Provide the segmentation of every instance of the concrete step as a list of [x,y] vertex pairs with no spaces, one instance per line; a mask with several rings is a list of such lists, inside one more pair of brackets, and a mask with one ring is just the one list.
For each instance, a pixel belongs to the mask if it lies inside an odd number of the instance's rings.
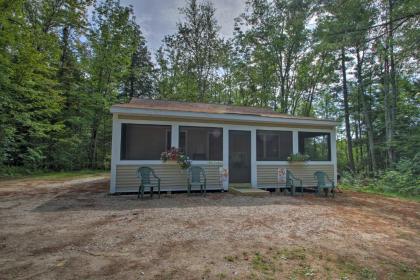
[[265,190],[247,187],[235,186],[229,186],[229,192],[233,193],[234,194],[250,196],[266,196],[270,195],[270,192]]

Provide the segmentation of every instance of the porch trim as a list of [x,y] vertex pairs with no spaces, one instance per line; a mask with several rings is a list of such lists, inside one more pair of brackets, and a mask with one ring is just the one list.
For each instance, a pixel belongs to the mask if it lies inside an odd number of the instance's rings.
[[[222,161],[192,161],[193,164],[202,165],[220,165],[227,169],[229,168],[229,130],[243,130],[251,132],[251,184],[255,189],[258,183],[257,172],[257,166],[266,165],[293,166],[294,163],[290,163],[287,161],[257,161],[256,130],[269,130],[288,131],[292,132],[293,142],[293,153],[298,153],[298,132],[328,132],[331,136],[331,161],[308,161],[300,164],[309,166],[330,164],[334,166],[334,180],[337,181],[336,129],[333,127],[328,129],[324,128],[303,128],[281,127],[282,122],[278,123],[279,127],[268,126],[264,126],[264,122],[257,126],[233,124],[203,123],[197,122],[161,120],[124,119],[117,113],[113,113],[112,145],[111,174],[110,193],[115,193],[117,189],[116,182],[117,171],[116,171],[117,165],[147,165],[162,164],[161,160],[121,160],[120,154],[121,148],[121,127],[122,123],[137,124],[171,125],[171,146],[179,147],[179,126],[219,127],[223,129],[223,157]],[[228,191],[229,179],[223,182],[223,189]],[[302,120],[301,124],[308,124],[309,120]],[[271,123],[274,118],[270,118]],[[315,122],[319,124],[320,120]]]

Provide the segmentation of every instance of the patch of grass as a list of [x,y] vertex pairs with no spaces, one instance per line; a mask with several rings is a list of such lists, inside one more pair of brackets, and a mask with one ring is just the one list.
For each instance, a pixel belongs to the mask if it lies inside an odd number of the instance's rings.
[[402,263],[397,263],[399,264],[394,264],[395,266],[395,270],[387,274],[387,279],[398,280],[415,280],[420,279],[420,268],[412,267]]
[[379,191],[375,189],[368,187],[356,187],[346,184],[341,184],[340,187],[341,189],[348,190],[365,193],[374,194],[380,195],[385,197],[396,198],[404,200],[420,202],[420,196],[409,195],[401,193],[393,192],[387,192]]
[[366,267],[364,267],[359,273],[359,277],[362,279],[371,280],[375,280],[377,279],[376,272]]
[[57,180],[75,178],[81,178],[93,176],[101,176],[109,174],[109,171],[105,170],[100,170],[84,169],[86,170],[74,171],[64,171],[60,172],[46,171],[36,171],[30,174],[19,174],[5,175],[0,178],[0,180],[13,180],[17,179],[50,180]]
[[247,279],[318,279],[322,279],[331,280],[335,279],[346,280],[375,280],[379,279],[394,280],[415,280],[420,279],[420,269],[409,265],[392,260],[377,263],[380,260],[370,259],[369,263],[362,261],[360,257],[346,256],[338,255],[334,253],[330,253],[313,248],[294,247],[269,248],[263,252],[244,252],[237,258],[233,258],[233,261],[247,261],[251,269]]
[[369,263],[361,261],[361,257],[346,256],[338,255],[334,253],[330,253],[313,248],[294,247],[269,248],[263,252],[242,252],[242,254],[232,258],[233,261],[240,262],[244,260],[250,265],[250,273],[246,279],[287,279],[291,280],[296,279],[322,279],[331,280],[335,279],[346,280],[375,280],[379,279],[394,280],[415,280],[420,279],[420,269],[409,265],[392,260],[377,263],[380,260],[370,259]]
[[336,265],[339,271],[340,275],[340,279],[349,279],[350,276],[356,277],[356,279],[371,280],[376,280],[377,278],[376,272],[370,268],[366,266],[363,266],[358,264],[352,260],[343,257],[339,257],[336,262]]
[[261,272],[268,275],[273,274],[276,270],[274,262],[268,257],[266,256],[264,256],[258,252],[256,252],[252,260],[252,265],[253,269],[259,272]]
[[314,279],[316,275],[316,271],[309,265],[304,263],[300,263],[298,267],[294,269],[291,276],[290,275],[290,279],[297,279],[301,278],[308,279]]
[[279,250],[278,250],[276,254],[276,258],[279,258],[285,260],[305,260],[306,257],[304,248],[283,248]]

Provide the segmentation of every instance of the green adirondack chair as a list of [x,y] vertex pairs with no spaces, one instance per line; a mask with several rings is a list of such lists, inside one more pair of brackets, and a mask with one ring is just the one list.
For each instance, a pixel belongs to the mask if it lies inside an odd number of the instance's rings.
[[188,194],[192,193],[191,192],[191,188],[194,186],[199,186],[200,188],[200,193],[205,196],[206,194],[206,176],[205,172],[203,168],[199,166],[191,166],[188,170]]
[[303,185],[302,180],[294,176],[294,175],[290,170],[286,170],[286,188],[290,189],[292,195],[295,195],[296,189],[296,187],[299,187],[301,192],[301,195],[303,195]]
[[137,171],[137,176],[140,180],[140,182],[138,194],[138,199],[141,195],[142,200],[143,199],[144,193],[145,188],[149,188],[151,197],[153,197],[153,193],[155,186],[158,190],[158,196],[160,199],[160,189],[161,179],[157,176],[152,168],[148,167],[140,167]]
[[331,192],[333,197],[335,196],[335,185],[334,181],[330,179],[326,173],[322,171],[316,171],[314,174],[315,179],[316,177],[317,182],[317,186],[316,190],[317,194],[320,194],[320,190],[324,190],[325,194],[325,196],[328,196],[328,193]]

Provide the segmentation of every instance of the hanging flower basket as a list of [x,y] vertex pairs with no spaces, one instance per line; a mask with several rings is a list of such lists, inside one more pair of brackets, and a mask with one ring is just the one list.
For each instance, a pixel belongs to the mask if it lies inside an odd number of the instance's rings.
[[182,170],[183,169],[188,169],[191,165],[191,161],[188,156],[187,156],[182,152],[178,149],[174,147],[173,146],[170,150],[161,153],[161,158],[160,158],[163,162],[172,161],[176,161]]

